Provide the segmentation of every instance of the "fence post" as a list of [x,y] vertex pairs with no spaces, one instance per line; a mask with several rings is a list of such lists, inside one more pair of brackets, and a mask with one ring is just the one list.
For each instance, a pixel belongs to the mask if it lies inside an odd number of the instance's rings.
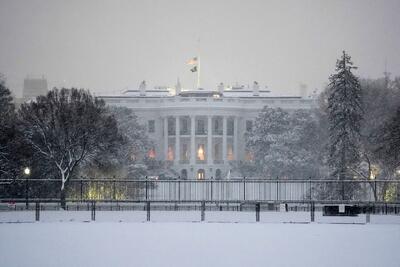
[[92,201],[91,206],[91,220],[94,221],[95,221],[96,213],[96,202],[94,201]]
[[371,210],[369,206],[370,205],[368,205],[365,210],[366,212],[366,222],[367,224],[370,223],[370,210]]
[[26,209],[29,209],[29,182],[28,177],[26,177],[25,182],[25,191],[26,205]]
[[258,203],[260,202],[256,203],[256,208],[255,206],[256,210],[255,208],[256,212],[256,222],[259,222],[260,220],[260,203]]
[[147,217],[147,221],[150,221],[150,201],[147,201],[146,204]]
[[246,200],[246,177],[243,177],[243,200]]
[[309,177],[310,181],[309,183],[310,189],[310,193],[309,191],[310,195],[310,202],[312,199],[312,183],[311,178],[312,180],[311,176]]
[[342,187],[342,200],[345,200],[345,188],[344,181],[341,181]]
[[312,200],[310,203],[310,208],[311,222],[314,222],[315,220],[315,204]]
[[201,206],[201,221],[204,221],[205,219],[205,201],[202,201]]
[[148,200],[148,178],[146,175],[145,180],[146,178],[145,183],[145,199]]
[[37,202],[35,204],[35,220],[38,221],[40,220],[40,204],[41,203]]
[[276,181],[277,179],[276,184],[276,197],[277,199],[275,200],[279,201],[279,178],[277,175]]
[[80,199],[82,203],[83,200],[83,181],[81,176],[80,183]]
[[181,181],[179,176],[178,185],[178,200],[180,203],[181,197]]
[[113,199],[116,200],[116,184],[115,175],[113,178]]
[[210,184],[211,188],[210,193],[210,200],[213,201],[213,177],[211,177],[211,181]]

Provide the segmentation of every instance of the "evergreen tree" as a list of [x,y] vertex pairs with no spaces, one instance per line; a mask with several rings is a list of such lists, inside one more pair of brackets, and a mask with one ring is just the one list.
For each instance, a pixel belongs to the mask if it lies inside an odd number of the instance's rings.
[[5,82],[0,75],[0,178],[13,178],[13,166],[12,153],[13,149],[11,144],[14,138],[15,134],[14,120],[15,118],[13,101],[10,90],[6,87]]
[[341,59],[337,60],[336,67],[336,73],[329,78],[330,82],[329,86],[328,107],[329,131],[330,138],[329,147],[329,163],[331,170],[331,176],[340,180],[351,179],[352,169],[359,163],[360,157],[360,127],[363,116],[361,88],[358,78],[351,71],[356,68],[353,64],[350,57],[344,50]]

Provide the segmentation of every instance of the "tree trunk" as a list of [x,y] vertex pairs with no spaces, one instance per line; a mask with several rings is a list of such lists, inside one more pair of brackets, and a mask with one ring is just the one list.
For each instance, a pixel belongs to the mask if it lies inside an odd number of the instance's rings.
[[60,196],[60,200],[61,208],[65,210],[66,208],[66,191],[64,187],[61,191]]

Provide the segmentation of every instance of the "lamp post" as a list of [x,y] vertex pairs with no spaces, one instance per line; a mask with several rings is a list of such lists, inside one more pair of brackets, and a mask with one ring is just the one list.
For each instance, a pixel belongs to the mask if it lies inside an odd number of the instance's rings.
[[25,191],[26,205],[26,209],[30,208],[29,207],[29,188],[28,179],[31,173],[31,171],[29,167],[25,167],[23,171],[24,174],[26,178],[25,179]]

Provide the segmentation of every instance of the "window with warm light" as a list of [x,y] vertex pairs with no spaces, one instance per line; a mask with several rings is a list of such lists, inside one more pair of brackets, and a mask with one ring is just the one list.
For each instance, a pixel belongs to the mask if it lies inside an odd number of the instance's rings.
[[205,148],[204,144],[200,144],[198,145],[197,156],[197,160],[204,161],[205,159]]
[[205,179],[205,170],[203,169],[199,169],[197,173],[197,179],[201,180],[204,179]]
[[151,148],[148,152],[148,157],[154,159],[156,156],[156,152],[154,148]]
[[169,161],[173,161],[174,159],[174,150],[172,146],[169,146],[168,149],[167,156],[167,160]]
[[231,161],[234,160],[233,147],[231,144],[228,144],[227,147],[227,159]]

